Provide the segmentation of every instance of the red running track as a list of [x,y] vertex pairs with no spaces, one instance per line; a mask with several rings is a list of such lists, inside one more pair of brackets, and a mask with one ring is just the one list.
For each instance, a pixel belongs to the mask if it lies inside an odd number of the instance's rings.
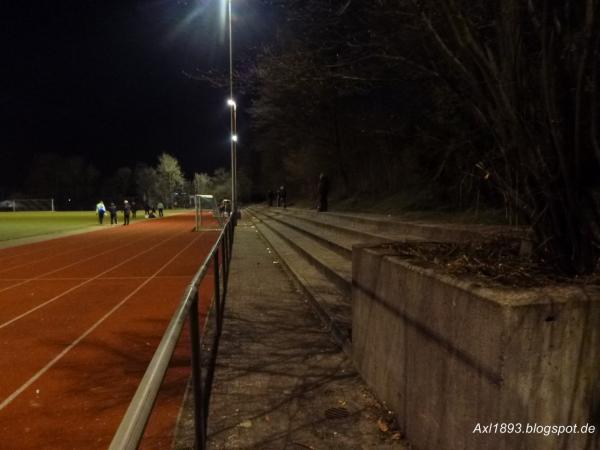
[[[135,223],[128,227],[118,226],[95,232],[0,250],[0,450],[49,449],[103,449],[107,448],[186,287],[213,245],[217,235],[215,231],[193,233],[194,219],[192,215],[179,215],[163,219]],[[182,340],[169,370],[144,442],[145,448],[170,448],[174,423],[189,374],[189,344]],[[212,275],[203,282],[201,289],[205,309],[213,284]]]

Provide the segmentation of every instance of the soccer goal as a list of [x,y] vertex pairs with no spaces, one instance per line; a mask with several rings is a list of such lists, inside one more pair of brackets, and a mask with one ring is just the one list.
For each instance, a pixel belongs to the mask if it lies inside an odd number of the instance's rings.
[[7,211],[55,211],[54,198],[47,198],[45,199],[10,199],[4,200],[0,202],[0,210]]
[[213,229],[223,225],[223,219],[216,200],[213,195],[205,194],[198,194],[194,196],[196,223],[196,231],[203,229]]

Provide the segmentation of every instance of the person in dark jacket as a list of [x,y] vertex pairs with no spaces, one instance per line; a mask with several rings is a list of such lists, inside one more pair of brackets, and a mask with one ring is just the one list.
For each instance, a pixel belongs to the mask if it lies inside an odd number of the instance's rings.
[[285,187],[281,185],[278,192],[278,206],[282,206],[285,209],[287,205],[286,201],[287,199],[287,193]]
[[131,206],[127,200],[126,201],[125,199],[123,208],[124,218],[124,222],[123,224],[124,226],[129,225],[130,219],[131,210]]
[[271,207],[273,206],[274,198],[275,200],[275,195],[273,191],[274,190],[269,190],[267,194],[268,202],[268,206]]
[[326,212],[328,209],[328,201],[329,185],[329,181],[327,177],[324,173],[321,173],[319,178],[318,189],[318,193],[319,197],[317,207],[317,211],[322,212]]
[[111,222],[111,225],[116,224],[118,223],[117,214],[117,208],[114,202],[111,202],[110,207],[109,205],[109,210]]

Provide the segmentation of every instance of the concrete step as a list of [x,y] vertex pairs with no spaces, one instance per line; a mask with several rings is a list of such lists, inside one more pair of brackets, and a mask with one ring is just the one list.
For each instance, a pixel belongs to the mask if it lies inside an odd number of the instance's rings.
[[421,240],[447,242],[464,242],[483,239],[485,235],[495,231],[502,227],[475,225],[466,225],[434,223],[425,223],[414,221],[405,221],[398,218],[375,215],[355,213],[321,212],[299,208],[277,209],[282,214],[292,215],[319,224],[340,229],[350,233],[355,232],[359,236],[368,237],[372,236],[385,240]]
[[277,209],[262,209],[254,212],[256,214],[261,214],[269,218],[279,222],[296,230],[319,242],[321,244],[345,258],[350,260],[352,256],[352,245],[362,242],[355,235],[336,230],[331,227],[320,224],[315,224],[310,221],[305,221],[301,218],[297,218],[288,214],[280,214]]
[[351,295],[352,277],[351,258],[347,258],[332,250],[320,240],[317,239],[310,235],[279,221],[276,220],[263,213],[256,210],[252,210],[252,214],[265,225],[282,238],[311,264],[315,267],[333,283],[334,283],[343,294],[349,298]]
[[[346,243],[351,250],[352,245],[368,243],[375,243],[391,241],[424,240],[421,236],[397,232],[392,233],[390,232],[379,231],[374,227],[367,226],[358,222],[353,222],[331,216],[327,213],[317,213],[313,211],[293,208],[283,209],[277,208],[253,207],[257,211],[278,216],[279,221],[287,218],[302,221],[300,227],[310,231],[314,234],[325,237],[332,242],[339,240]],[[329,239],[331,235],[334,239]],[[307,223],[310,227],[306,227]]]
[[319,220],[319,216],[312,217],[308,217],[302,214],[288,213],[277,208],[265,208],[257,210],[261,213],[265,214],[274,219],[310,236],[346,258],[352,259],[352,246],[354,245],[370,243],[374,244],[391,241],[397,241],[414,240],[419,238],[413,236],[401,235],[389,236],[391,235],[373,233],[357,228],[348,228],[334,223],[330,223]]
[[245,213],[250,213],[251,219],[257,230],[267,242],[272,250],[279,256],[280,260],[298,282],[313,304],[315,310],[322,320],[326,324],[335,340],[347,353],[350,349],[352,313],[349,296],[340,290],[336,284],[323,274],[321,270],[312,264],[288,241],[270,227],[265,224],[265,220],[246,210]]
[[482,239],[482,234],[469,230],[463,234],[451,232],[445,234],[439,231],[440,227],[427,224],[420,224],[393,222],[380,217],[331,213],[323,213],[295,208],[271,208],[259,205],[244,209],[244,214],[250,215],[256,227],[310,297],[318,313],[330,328],[335,339],[350,349],[351,328],[352,246],[359,244],[387,241],[426,240],[451,240]]

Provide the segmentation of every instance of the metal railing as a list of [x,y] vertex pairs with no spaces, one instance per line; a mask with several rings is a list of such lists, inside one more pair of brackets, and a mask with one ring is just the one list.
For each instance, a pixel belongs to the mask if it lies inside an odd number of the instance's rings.
[[[213,379],[219,342],[221,334],[230,263],[236,220],[232,215],[226,222],[210,252],[188,286],[147,369],[110,445],[109,450],[122,450],[137,449],[142,439],[156,400],[158,393],[186,321],[189,317],[190,325],[192,381],[194,409],[194,423],[195,449],[206,449],[206,440],[207,420]],[[202,338],[198,318],[198,308],[199,286],[212,264],[214,271],[214,293],[213,293],[215,329],[208,359],[203,377],[201,361]]]

